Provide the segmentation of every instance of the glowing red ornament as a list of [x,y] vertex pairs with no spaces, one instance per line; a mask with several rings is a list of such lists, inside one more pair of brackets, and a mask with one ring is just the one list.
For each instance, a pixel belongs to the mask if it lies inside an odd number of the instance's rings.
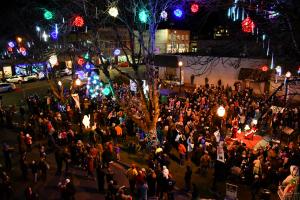
[[197,3],[193,3],[193,5],[192,3],[190,8],[192,13],[197,13],[199,10],[199,5]]
[[26,52],[26,48],[22,47],[21,48],[20,46],[19,51],[22,53]]
[[241,22],[243,32],[249,33],[253,32],[253,31],[255,27],[255,23],[250,19],[252,18],[248,17],[242,21],[242,24]]
[[7,49],[10,53],[11,52],[13,51],[12,47],[8,47]]
[[77,27],[82,27],[84,24],[84,20],[81,16],[77,16],[74,18],[73,25]]
[[263,65],[261,68],[262,71],[264,72],[268,71],[269,67],[267,65]]
[[84,63],[85,62],[83,58],[79,58],[77,62],[78,64],[78,65],[82,66]]

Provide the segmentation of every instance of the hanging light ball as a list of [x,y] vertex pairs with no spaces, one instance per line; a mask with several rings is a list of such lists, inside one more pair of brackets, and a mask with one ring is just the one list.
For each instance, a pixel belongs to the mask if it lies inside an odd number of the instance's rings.
[[105,87],[102,91],[102,93],[106,96],[110,94],[110,89],[107,87]]
[[84,58],[79,58],[77,62],[78,64],[78,65],[82,66],[84,63]]
[[175,17],[180,18],[182,18],[183,14],[183,13],[182,9],[178,8],[173,11],[173,12],[175,16]]
[[148,14],[147,10],[143,9],[141,10],[140,11],[138,16],[140,21],[140,22],[145,23],[147,23],[148,19]]
[[52,31],[50,35],[52,39],[56,40],[58,37],[58,33],[55,31],[53,31],[53,33]]
[[267,65],[263,65],[261,68],[262,71],[264,72],[268,71],[269,67]]
[[254,32],[253,31],[255,27],[255,24],[250,17],[248,17],[242,21],[242,24],[241,22],[243,32],[248,33]]
[[197,3],[193,3],[193,5],[192,3],[190,8],[192,13],[197,13],[199,10],[199,5]]
[[160,17],[165,20],[167,19],[168,15],[168,14],[165,10],[161,12]]
[[120,49],[115,49],[114,52],[115,57],[116,56],[120,55],[121,52]]
[[7,48],[8,52],[12,52],[13,51],[12,47],[9,47]]
[[110,16],[115,17],[117,17],[119,13],[118,14],[118,9],[116,7],[113,7],[109,8],[108,12]]
[[20,47],[19,50],[21,53],[26,52],[26,48],[22,47]]
[[44,13],[44,17],[46,20],[50,20],[53,19],[53,13],[51,11],[47,10],[45,10]]
[[15,46],[15,43],[11,41],[9,43],[8,41],[8,46],[12,48],[16,47]]
[[77,16],[74,18],[73,25],[77,27],[82,27],[84,24],[84,20],[81,16]]

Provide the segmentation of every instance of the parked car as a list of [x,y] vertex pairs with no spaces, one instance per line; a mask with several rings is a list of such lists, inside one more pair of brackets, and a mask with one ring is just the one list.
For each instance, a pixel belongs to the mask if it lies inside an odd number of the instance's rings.
[[33,81],[38,80],[38,76],[35,74],[31,75],[15,75],[11,77],[6,79],[7,82],[14,83],[19,83]]
[[0,86],[0,92],[7,92],[12,91],[16,89],[16,85],[13,83],[2,83],[1,81]]

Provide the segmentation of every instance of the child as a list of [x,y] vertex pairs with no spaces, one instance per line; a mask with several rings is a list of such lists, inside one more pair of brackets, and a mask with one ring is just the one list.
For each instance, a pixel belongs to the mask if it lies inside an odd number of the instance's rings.
[[120,150],[121,150],[118,143],[117,145],[116,143],[115,147],[115,151],[117,160],[120,161]]

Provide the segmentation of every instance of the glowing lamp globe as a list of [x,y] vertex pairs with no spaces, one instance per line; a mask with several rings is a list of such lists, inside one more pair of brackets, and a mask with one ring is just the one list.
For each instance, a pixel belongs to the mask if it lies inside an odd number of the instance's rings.
[[58,60],[57,55],[52,55],[51,57],[50,55],[49,61],[52,67],[55,66],[58,62]]
[[84,59],[83,58],[79,58],[77,61],[78,65],[82,66],[84,63]]
[[116,56],[120,55],[121,52],[120,49],[115,49],[114,52],[115,57]]
[[199,10],[199,5],[197,3],[193,3],[190,8],[191,8],[191,12],[193,13],[197,13]]
[[47,20],[51,20],[53,17],[53,13],[51,11],[47,10],[45,10],[44,14],[44,18]]
[[182,18],[183,14],[183,11],[179,8],[178,8],[173,11],[173,12],[175,16],[175,17],[180,18]]
[[165,20],[167,19],[168,15],[169,14],[165,11],[162,11],[160,17]]
[[263,72],[267,72],[269,68],[267,65],[263,65],[261,68],[261,69]]
[[255,23],[250,19],[252,18],[248,17],[242,21],[242,24],[241,22],[243,32],[247,33],[251,33],[254,29],[255,27]]
[[62,86],[62,82],[60,81],[58,81],[58,85],[61,86]]
[[17,37],[16,39],[18,43],[21,43],[22,42],[22,38],[21,37]]
[[83,27],[84,23],[84,19],[80,16],[76,16],[74,19],[73,24],[74,26],[79,27]]
[[178,64],[179,67],[182,67],[183,66],[183,62],[181,61],[179,61]]
[[119,13],[118,14],[118,9],[116,7],[113,7],[109,8],[108,12],[110,16],[115,17],[117,17]]
[[224,117],[225,113],[225,108],[222,106],[220,106],[217,110],[217,115],[220,117]]
[[148,19],[148,15],[147,11],[143,9],[143,10],[140,11],[138,16],[140,21],[140,22],[145,23],[147,23]]
[[291,77],[291,73],[292,72],[288,71],[285,76],[287,77],[285,78],[290,78]]
[[10,41],[9,43],[8,41],[8,46],[12,48],[16,47],[15,46],[14,42]]

